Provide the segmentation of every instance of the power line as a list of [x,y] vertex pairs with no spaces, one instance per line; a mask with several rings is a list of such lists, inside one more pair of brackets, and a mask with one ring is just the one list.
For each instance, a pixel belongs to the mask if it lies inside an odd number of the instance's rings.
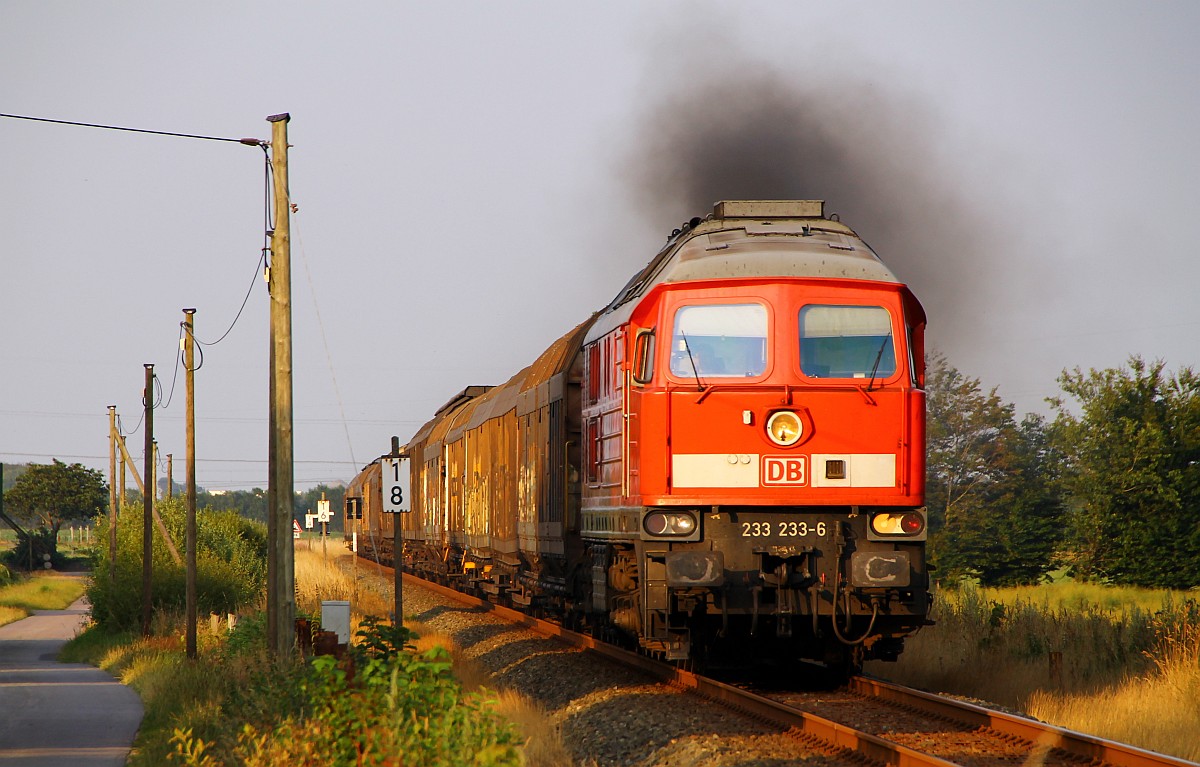
[[[256,284],[260,274],[263,270],[266,258],[266,252],[268,250],[264,248],[260,254],[259,260],[256,264],[253,276],[242,303],[234,319],[231,324],[221,336],[214,341],[203,341],[198,338],[189,330],[188,332],[196,342],[199,347],[206,346],[213,346],[220,343],[226,338],[236,325],[244,310]],[[201,363],[197,370],[203,365],[203,353],[201,349]]]
[[356,463],[349,428],[349,424],[346,418],[345,408],[337,381],[328,342],[327,336],[317,301],[317,296],[309,265],[303,240],[297,226],[296,231],[296,238],[300,245],[300,251],[313,301],[314,309],[321,335],[331,378],[341,417],[342,424],[352,462]]
[[253,138],[236,138],[220,137],[143,129],[90,123],[10,114],[0,114],[0,117],[6,118],[94,128],[101,129],[195,139],[238,143],[251,146],[265,146],[266,142]]
[[[332,418],[296,418],[293,423],[309,425],[338,425],[344,423],[387,426],[406,425],[421,425],[423,421],[407,419],[382,419],[370,418],[344,419]],[[106,419],[108,415],[101,413],[88,413],[21,410],[0,410],[0,415],[25,416],[51,418],[81,418],[97,420]],[[268,418],[253,416],[211,416],[196,419],[200,423],[244,423],[259,424],[267,422]],[[167,421],[180,421],[184,416],[162,415],[155,418]]]
[[[0,451],[0,456],[10,456],[44,458],[65,458],[107,460],[108,456],[58,453],[54,454],[39,454],[27,452],[6,452]],[[268,463],[268,459],[231,459],[209,458],[196,458],[197,462],[210,463],[263,464]],[[343,459],[319,460],[294,460],[293,464],[330,465],[354,465],[349,461]]]

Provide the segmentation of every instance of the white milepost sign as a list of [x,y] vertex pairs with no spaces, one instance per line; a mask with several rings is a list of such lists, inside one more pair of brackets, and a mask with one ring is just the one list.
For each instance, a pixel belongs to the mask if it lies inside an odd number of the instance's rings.
[[318,508],[317,521],[323,523],[327,523],[331,521],[330,501],[322,499],[317,502]]
[[381,457],[382,507],[383,513],[406,513],[411,511],[409,463],[409,458]]

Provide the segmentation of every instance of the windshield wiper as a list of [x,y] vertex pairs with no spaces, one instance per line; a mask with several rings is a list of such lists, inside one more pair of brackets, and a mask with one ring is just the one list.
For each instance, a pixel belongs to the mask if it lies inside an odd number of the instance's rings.
[[880,347],[875,360],[871,373],[870,381],[866,391],[869,392],[873,390],[874,383],[881,360],[883,352],[890,340],[890,336],[885,338]]
[[690,350],[690,345],[685,334],[681,332],[680,335],[684,343],[684,349],[687,354],[696,383],[698,391],[703,391],[704,388],[701,382],[693,356]]

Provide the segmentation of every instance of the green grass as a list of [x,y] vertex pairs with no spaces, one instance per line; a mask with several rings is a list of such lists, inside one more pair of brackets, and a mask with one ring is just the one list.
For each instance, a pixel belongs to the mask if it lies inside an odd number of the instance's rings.
[[109,632],[98,630],[94,627],[89,627],[67,642],[59,653],[59,661],[66,663],[84,663],[102,668],[106,657],[115,650],[132,644],[136,638],[134,632]]
[[86,580],[79,578],[71,578],[49,575],[35,575],[0,588],[0,626],[25,618],[34,610],[61,610],[66,608],[81,596],[86,588]]

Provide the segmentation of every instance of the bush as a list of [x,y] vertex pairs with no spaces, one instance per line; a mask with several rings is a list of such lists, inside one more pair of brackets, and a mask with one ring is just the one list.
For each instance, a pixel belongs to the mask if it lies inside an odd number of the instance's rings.
[[315,658],[306,666],[282,668],[264,663],[224,704],[224,721],[245,723],[240,733],[227,728],[223,736],[211,727],[212,739],[200,738],[191,727],[174,730],[174,761],[195,767],[214,767],[221,764],[314,766],[421,765],[493,765],[497,767],[522,764],[519,734],[495,714],[493,693],[465,694],[451,673],[448,653],[440,647],[420,654],[414,651],[411,632],[368,617],[358,633],[347,663],[326,655]]
[[[261,596],[265,587],[267,541],[265,525],[242,518],[233,511],[216,511],[208,508],[197,514],[197,605],[199,614],[236,612],[255,603]],[[139,627],[141,622],[143,517],[130,507],[122,510],[117,523],[117,554],[115,568],[110,564],[106,545],[100,542],[95,555],[95,572],[88,593],[93,619],[108,630],[119,631]],[[152,557],[152,609],[156,612],[182,611],[186,605],[186,565],[175,563],[156,527],[154,533]],[[182,557],[185,538],[185,511],[182,499],[168,499],[158,502],[158,511]],[[108,541],[108,521],[102,518],[97,525],[95,541]]]
[[4,554],[3,559],[10,568],[22,570],[39,570],[44,569],[45,558],[48,554],[53,569],[62,569],[66,562],[66,557],[57,551],[56,533],[44,528],[37,528],[24,535],[18,535],[14,547]]

